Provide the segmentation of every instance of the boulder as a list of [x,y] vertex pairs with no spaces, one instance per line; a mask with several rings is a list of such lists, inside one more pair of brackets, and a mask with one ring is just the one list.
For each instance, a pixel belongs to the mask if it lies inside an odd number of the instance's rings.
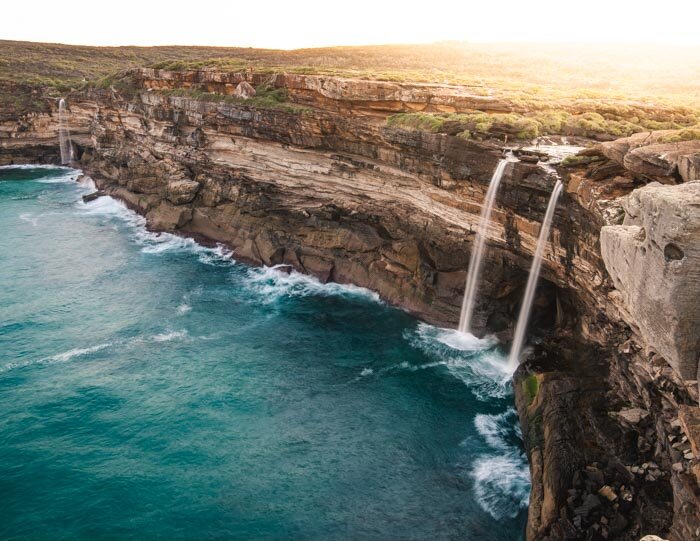
[[186,204],[192,201],[196,195],[200,187],[198,182],[190,180],[178,180],[169,182],[166,189],[167,199],[172,203],[176,205]]
[[192,218],[192,209],[188,207],[181,207],[175,206],[163,200],[158,206],[149,212],[146,217],[149,225],[153,230],[162,231],[171,231],[180,228],[189,222]]
[[107,195],[106,193],[100,190],[96,191],[82,196],[82,200],[85,204],[86,203],[93,201],[100,197]]
[[239,98],[248,99],[255,96],[256,92],[255,88],[246,81],[243,81],[238,84],[233,93],[233,96]]
[[686,141],[675,143],[664,143],[654,144],[633,149],[626,154],[623,161],[623,166],[633,173],[662,181],[666,179],[675,181],[679,175],[683,181],[697,180],[697,163],[700,158],[700,141]]
[[622,201],[625,213],[623,224],[602,227],[600,238],[602,257],[615,287],[620,294],[627,314],[623,314],[629,325],[639,330],[651,346],[659,352],[684,379],[693,380],[697,378],[700,343],[700,221],[700,180],[674,186],[665,186],[653,183],[634,191]]
[[636,425],[649,416],[649,411],[639,408],[629,408],[617,412],[618,417],[623,421],[631,425]]

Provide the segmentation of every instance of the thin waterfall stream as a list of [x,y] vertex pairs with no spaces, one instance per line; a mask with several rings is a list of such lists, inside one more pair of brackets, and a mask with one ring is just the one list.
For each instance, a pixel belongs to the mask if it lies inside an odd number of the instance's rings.
[[60,152],[61,156],[61,165],[69,165],[73,160],[73,151],[70,131],[67,125],[67,115],[65,99],[61,98],[59,101],[59,110],[58,114],[59,120],[59,126],[58,131]]
[[488,228],[498,189],[506,167],[509,161],[515,161],[511,154],[499,161],[490,182],[484,201],[477,228],[474,246],[472,250],[461,311],[458,330],[463,333],[470,332],[478,284],[483,261],[483,257]]
[[563,188],[562,182],[558,179],[553,189],[542,224],[539,235],[536,248],[527,283],[524,298],[521,306],[508,361],[509,368],[513,371],[517,368],[519,361],[529,317],[540,272],[543,258],[544,249],[549,237],[552,222],[557,202]]

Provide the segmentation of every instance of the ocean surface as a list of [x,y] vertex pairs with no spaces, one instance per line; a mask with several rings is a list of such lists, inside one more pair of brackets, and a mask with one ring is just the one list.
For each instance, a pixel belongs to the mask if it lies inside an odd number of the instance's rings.
[[52,167],[0,168],[0,539],[165,539],[362,540],[523,539],[530,479],[519,435],[505,359],[497,344],[426,325],[361,288],[329,284],[281,269],[253,268],[235,262],[235,255],[220,247],[211,249],[172,235],[146,232],[144,220],[108,196],[86,204],[80,198],[92,189],[75,183],[78,171]]

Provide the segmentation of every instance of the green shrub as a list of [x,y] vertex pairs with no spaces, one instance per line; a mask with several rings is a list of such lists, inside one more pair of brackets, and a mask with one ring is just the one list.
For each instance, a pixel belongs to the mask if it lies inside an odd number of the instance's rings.
[[427,113],[399,113],[388,117],[387,121],[387,125],[391,127],[431,132],[439,132],[446,120],[445,116]]
[[567,112],[563,111],[545,111],[534,114],[534,119],[539,123],[541,134],[559,134],[563,133],[565,127],[571,115]]
[[531,374],[521,382],[523,392],[528,400],[528,405],[532,404],[538,393],[539,389],[539,382],[535,374]]
[[678,132],[664,135],[659,138],[658,141],[664,143],[672,143],[695,140],[700,140],[700,128],[691,128],[689,129],[684,129]]

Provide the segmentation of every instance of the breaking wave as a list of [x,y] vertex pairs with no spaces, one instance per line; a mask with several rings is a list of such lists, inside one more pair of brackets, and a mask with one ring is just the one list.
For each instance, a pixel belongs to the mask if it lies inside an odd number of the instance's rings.
[[82,357],[103,350],[112,346],[113,342],[106,342],[106,343],[84,348],[76,348],[37,360],[27,360],[10,363],[0,369],[0,373],[37,364],[50,364],[66,362],[76,358]]
[[51,165],[22,164],[20,165],[8,165],[0,166],[0,171],[5,170],[19,170],[30,171],[41,170],[53,173],[49,176],[30,179],[33,181],[42,184],[54,184],[75,182],[82,173],[80,170],[66,167]]
[[36,227],[38,224],[38,220],[39,218],[35,216],[31,213],[23,213],[18,216],[21,220],[31,224],[32,226]]
[[530,491],[530,482],[528,462],[521,446],[521,435],[516,411],[512,408],[500,414],[477,414],[473,422],[477,432],[490,449],[488,453],[477,456],[472,464],[470,475],[473,479],[476,498],[479,505],[495,519],[514,518],[523,510],[527,508]]
[[480,506],[495,519],[514,518],[523,510],[527,508],[530,491],[530,482],[527,461],[523,458],[513,453],[493,456],[484,456],[476,458],[471,474],[474,481],[476,499]]
[[152,340],[156,342],[167,342],[181,338],[185,338],[188,334],[186,330],[182,330],[180,331],[171,331],[157,334],[152,337]]
[[196,254],[202,263],[214,265],[224,263],[229,264],[233,262],[233,252],[222,245],[211,247],[202,246],[192,239],[165,232],[151,232],[146,229],[146,219],[134,211],[128,209],[124,203],[109,196],[104,196],[86,203],[81,201],[77,203],[77,208],[84,214],[96,216],[116,217],[132,228],[131,238],[137,245],[141,246],[141,252],[154,255],[167,253],[188,252]]
[[277,265],[272,267],[252,268],[248,269],[248,276],[247,287],[263,297],[265,303],[272,303],[283,297],[300,297],[314,295],[331,296],[335,295],[348,296],[359,296],[375,302],[381,302],[378,294],[368,289],[349,284],[323,283],[313,276],[306,275],[293,270],[288,273],[289,265]]
[[401,367],[413,371],[440,366],[444,366],[450,374],[463,382],[479,400],[487,401],[493,398],[505,398],[511,394],[511,373],[508,368],[507,358],[497,347],[498,341],[492,337],[480,339],[470,334],[462,333],[455,330],[438,328],[421,322],[414,331],[406,331],[404,335],[411,345],[435,360],[432,362],[420,365],[411,365],[407,363],[401,363]]
[[37,178],[36,182],[44,184],[70,183],[76,181],[81,173],[79,170],[70,169],[66,169],[64,173],[59,176],[53,176],[48,178],[38,179]]

